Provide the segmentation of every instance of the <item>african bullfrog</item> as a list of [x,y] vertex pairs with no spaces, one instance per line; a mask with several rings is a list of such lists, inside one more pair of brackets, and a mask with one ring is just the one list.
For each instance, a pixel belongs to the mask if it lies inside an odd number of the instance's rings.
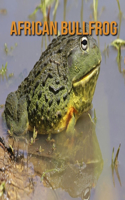
[[[19,86],[16,92],[12,92],[8,95],[6,100],[4,113],[7,125],[10,128],[12,128],[14,133],[19,134],[26,133],[28,129],[32,131],[34,127],[35,127],[39,134],[57,133],[66,129],[67,132],[70,132],[74,130],[74,126],[77,120],[81,115],[82,113],[87,111],[90,109],[100,69],[101,58],[101,54],[98,46],[95,39],[91,36],[77,35],[60,35],[55,39],[53,39],[46,49],[42,54],[29,74]],[[88,30],[88,26],[86,24],[86,32]]]

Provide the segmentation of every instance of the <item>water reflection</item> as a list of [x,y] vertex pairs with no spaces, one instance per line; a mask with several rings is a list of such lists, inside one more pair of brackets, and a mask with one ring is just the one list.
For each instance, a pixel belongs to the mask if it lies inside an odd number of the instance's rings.
[[[67,199],[78,198],[85,199],[89,199],[91,195],[91,189],[96,186],[97,181],[102,171],[103,167],[103,160],[98,141],[96,135],[95,126],[86,112],[79,120],[76,127],[76,131],[75,135],[71,138],[67,138],[64,132],[57,135],[53,135],[51,140],[47,142],[47,136],[39,136],[34,144],[30,146],[30,139],[32,136],[31,134],[27,135],[27,138],[8,138],[8,143],[12,146],[16,156],[15,158],[16,162],[14,162],[14,174],[16,169],[17,173],[22,181],[24,181],[24,185],[28,182],[32,190],[27,188],[29,194],[39,189],[39,198],[43,196],[45,200],[49,200],[48,192],[50,195],[50,188],[54,189],[53,190],[53,199],[63,199],[67,194],[71,197]],[[9,179],[13,180],[12,172],[13,166],[11,164],[11,177],[9,174]],[[23,175],[26,179],[22,179]],[[41,145],[41,151],[39,150]],[[41,183],[41,177],[43,178]],[[45,191],[43,193],[43,187]],[[23,174],[25,170],[25,175]],[[17,186],[20,188],[20,185]],[[18,190],[15,191],[18,193]],[[13,187],[15,186],[13,183]]]
[[114,149],[113,147],[112,156],[112,162],[111,166],[112,170],[112,173],[113,183],[115,187],[115,183],[114,172],[116,172],[116,175],[120,184],[120,186],[122,186],[120,177],[118,169],[119,161],[118,163],[118,158],[121,145],[120,143],[118,150],[117,148],[117,151],[114,159]]

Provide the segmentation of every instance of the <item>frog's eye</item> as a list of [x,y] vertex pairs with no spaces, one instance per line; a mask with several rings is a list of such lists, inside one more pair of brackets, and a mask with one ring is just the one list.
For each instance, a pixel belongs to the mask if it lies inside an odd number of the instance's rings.
[[81,46],[83,50],[87,50],[88,46],[88,41],[87,37],[82,37],[81,42]]
[[82,200],[89,200],[90,196],[90,188],[89,187],[85,189],[82,195]]

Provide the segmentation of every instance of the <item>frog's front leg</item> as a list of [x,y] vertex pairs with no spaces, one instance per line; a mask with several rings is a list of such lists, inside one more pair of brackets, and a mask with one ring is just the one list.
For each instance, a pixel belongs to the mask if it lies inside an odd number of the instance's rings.
[[5,105],[5,109],[4,112],[7,125],[10,128],[12,128],[12,131],[16,134],[21,134],[25,133],[28,127],[28,120],[27,105],[26,98],[27,97],[23,96],[18,100],[17,96],[15,92],[11,92],[7,97]]
[[76,112],[74,108],[70,108],[70,110],[68,114],[68,118],[67,123],[66,133],[69,135],[72,135],[73,137],[75,130],[74,128],[76,123],[75,114]]

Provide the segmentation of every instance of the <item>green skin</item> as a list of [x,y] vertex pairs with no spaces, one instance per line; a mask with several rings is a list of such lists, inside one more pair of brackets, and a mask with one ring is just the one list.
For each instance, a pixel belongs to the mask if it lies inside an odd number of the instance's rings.
[[[19,86],[16,92],[12,92],[8,95],[6,100],[4,113],[7,125],[10,129],[12,127],[14,133],[19,134],[25,133],[28,129],[32,130],[34,126],[39,133],[44,134],[53,133],[57,133],[62,131],[62,129],[58,130],[59,125],[61,120],[66,116],[72,106],[77,112],[78,114],[76,118],[74,112],[71,119],[66,126],[67,132],[69,132],[73,129],[77,119],[83,112],[88,110],[91,104],[100,68],[99,65],[101,61],[101,54],[96,42],[91,36],[87,36],[88,41],[88,45],[87,50],[83,50],[81,46],[81,39],[83,36],[72,35],[62,36],[60,35],[50,43],[46,50],[42,54],[39,60],[29,74]],[[91,76],[83,86],[80,81],[84,76],[90,72],[96,68],[96,72]],[[81,100],[84,96],[87,100]],[[77,85],[76,83],[81,83]]]

